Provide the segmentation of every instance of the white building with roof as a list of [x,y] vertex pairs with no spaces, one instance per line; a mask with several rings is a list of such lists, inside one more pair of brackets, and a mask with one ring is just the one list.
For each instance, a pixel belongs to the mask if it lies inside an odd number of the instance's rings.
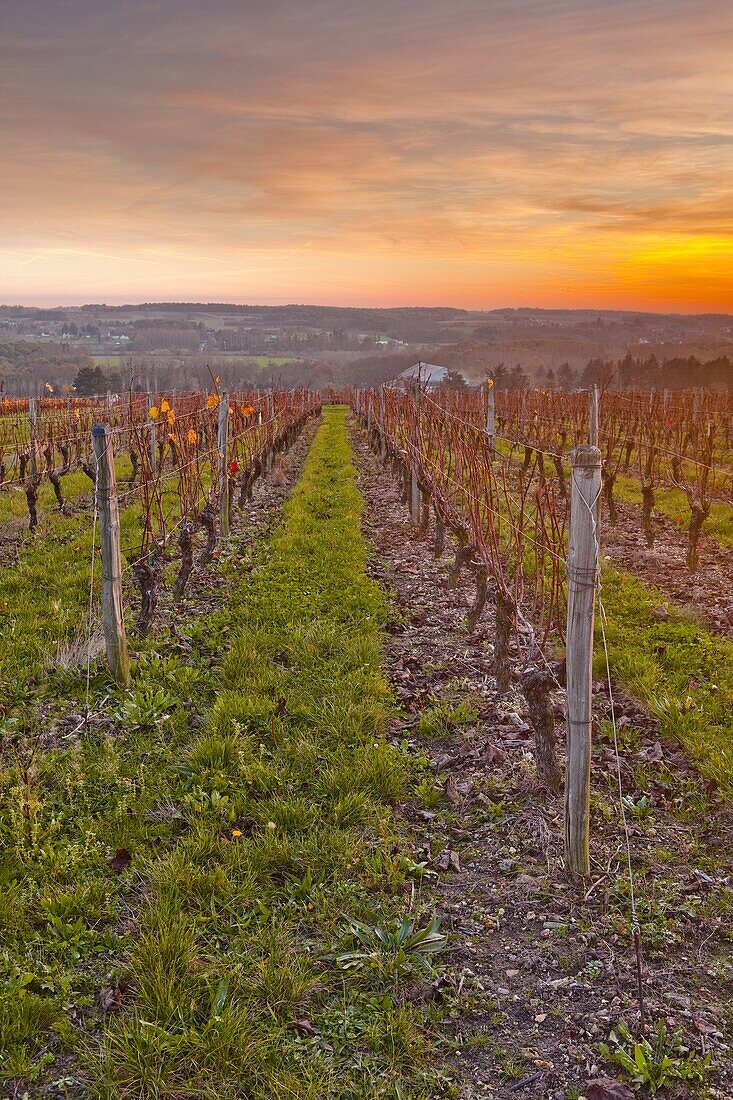
[[443,366],[419,361],[399,373],[392,385],[407,385],[418,380],[423,387],[428,389],[437,387],[445,383],[449,370]]

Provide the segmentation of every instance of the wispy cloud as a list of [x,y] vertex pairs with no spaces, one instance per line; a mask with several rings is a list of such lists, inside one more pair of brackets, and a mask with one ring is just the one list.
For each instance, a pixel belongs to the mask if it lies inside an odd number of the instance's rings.
[[448,302],[491,305],[519,302],[733,308],[733,69],[733,7],[717,0],[454,0],[220,0],[210,3],[174,0],[7,0],[0,18],[0,124],[5,154],[0,163],[0,298],[99,298],[113,278],[123,297],[182,296]]

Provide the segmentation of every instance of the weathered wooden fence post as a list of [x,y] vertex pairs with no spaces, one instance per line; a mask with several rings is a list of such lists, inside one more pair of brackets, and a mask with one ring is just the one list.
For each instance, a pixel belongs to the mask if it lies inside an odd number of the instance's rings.
[[102,564],[102,614],[106,653],[110,670],[119,687],[128,687],[130,680],[129,662],[122,603],[120,532],[114,459],[111,428],[104,424],[95,424],[92,429],[92,443],[96,466],[96,501],[99,523]]
[[418,460],[420,401],[420,383],[418,379],[413,386],[414,414],[411,435],[412,452],[411,457],[410,498],[410,509],[411,521],[414,526],[418,526],[420,521],[420,496],[418,480]]
[[598,386],[594,383],[591,387],[589,394],[589,445],[595,447],[599,447],[599,395]]
[[571,508],[567,566],[568,589],[566,649],[567,703],[567,740],[565,794],[565,851],[568,870],[576,877],[589,874],[589,810],[592,716],[592,672],[594,616],[598,566],[598,503],[601,486],[601,454],[596,446],[578,446],[573,450],[571,477]]
[[220,396],[218,416],[218,432],[217,441],[219,461],[219,512],[220,538],[228,538],[230,532],[229,515],[228,466],[227,461],[228,455],[229,392],[222,392]]

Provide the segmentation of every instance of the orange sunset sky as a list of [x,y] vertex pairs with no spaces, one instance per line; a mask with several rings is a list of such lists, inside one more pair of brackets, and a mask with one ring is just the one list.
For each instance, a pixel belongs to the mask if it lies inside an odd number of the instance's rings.
[[3,0],[0,4],[0,302],[44,304],[178,300],[398,305],[609,307],[696,312],[733,310],[733,3],[662,0],[209,0]]

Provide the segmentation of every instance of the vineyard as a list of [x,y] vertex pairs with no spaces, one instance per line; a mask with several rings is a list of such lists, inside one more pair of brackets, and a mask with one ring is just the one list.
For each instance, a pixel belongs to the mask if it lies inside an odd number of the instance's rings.
[[[6,562],[14,562],[26,528],[52,541],[51,557],[62,578],[47,569],[47,553],[24,555],[19,569],[0,578],[9,617],[4,635],[19,640],[15,653],[7,652],[2,677],[13,681],[40,636],[48,640],[49,628],[44,608],[12,606],[20,588],[51,587],[53,592],[71,589],[69,611],[51,627],[51,637],[61,644],[78,618],[85,590],[87,604],[95,553],[93,542],[99,495],[96,491],[100,470],[115,483],[115,510],[119,517],[120,546],[114,568],[138,592],[137,632],[144,635],[153,619],[163,572],[176,571],[170,587],[175,600],[181,600],[197,554],[203,565],[213,558],[220,529],[226,530],[231,509],[244,506],[258,477],[276,468],[278,459],[317,408],[314,396],[305,392],[225,395],[215,392],[209,395],[182,395],[178,400],[134,398],[116,404],[77,400],[4,401],[0,426],[0,515],[3,526],[0,547]],[[101,464],[92,447],[92,426],[100,421],[106,426]]]
[[478,1097],[628,1100],[635,1095],[728,1097],[733,1094],[731,975],[733,721],[733,397],[707,392],[572,392],[386,386],[325,394],[304,390],[225,392],[213,378],[211,392],[80,399],[3,400],[0,410],[0,722],[2,727],[0,1080],[6,1096],[395,1098]]

